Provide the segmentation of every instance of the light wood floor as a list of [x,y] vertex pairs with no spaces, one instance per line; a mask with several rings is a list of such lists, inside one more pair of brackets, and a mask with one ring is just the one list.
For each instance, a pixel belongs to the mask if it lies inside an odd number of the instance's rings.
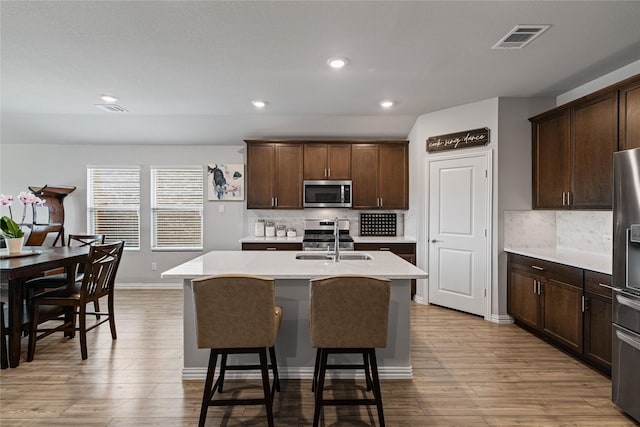
[[[412,304],[412,347],[414,380],[383,380],[382,389],[387,426],[636,426],[610,402],[610,380],[513,325],[496,325],[476,317],[437,307]],[[81,361],[78,339],[67,340],[55,335],[39,341],[34,362],[22,362],[18,368],[2,370],[0,374],[0,426],[197,426],[203,381],[182,381],[182,292],[171,290],[135,291],[125,290],[116,293],[118,340],[112,341],[106,323],[88,334],[89,360]],[[276,426],[310,426],[314,414],[309,381],[282,381],[282,392],[275,397]],[[261,407],[241,407],[210,408],[206,424],[213,426],[266,425]],[[358,426],[377,425],[376,409],[325,408],[324,426]],[[243,396],[258,390],[258,382],[227,381],[227,393]],[[342,385],[333,383],[339,393]]]

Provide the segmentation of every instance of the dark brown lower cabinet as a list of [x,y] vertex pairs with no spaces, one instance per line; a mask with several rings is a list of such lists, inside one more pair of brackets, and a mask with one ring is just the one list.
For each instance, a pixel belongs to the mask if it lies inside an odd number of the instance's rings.
[[[354,243],[354,250],[359,251],[389,251],[397,255],[412,264],[416,265],[416,243]],[[416,280],[411,280],[411,296],[415,295],[416,291]]]
[[272,251],[276,250],[295,251],[302,251],[302,243],[278,243],[266,242],[262,243],[246,242],[242,242],[242,250],[253,250]]
[[585,270],[584,283],[585,308],[584,315],[584,356],[592,363],[598,366],[605,372],[610,373],[611,369],[612,351],[612,290],[606,287],[611,285],[611,276],[596,272]]
[[553,344],[558,346],[603,371],[609,373],[611,358],[611,294],[599,283],[608,284],[611,276],[565,265],[510,253],[508,263],[508,311],[517,324],[529,330]]

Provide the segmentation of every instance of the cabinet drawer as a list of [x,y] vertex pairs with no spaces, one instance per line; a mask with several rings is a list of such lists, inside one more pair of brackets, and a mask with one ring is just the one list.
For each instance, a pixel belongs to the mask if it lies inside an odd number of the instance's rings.
[[242,243],[242,250],[269,250],[302,251],[302,243],[266,243]]
[[527,273],[541,275],[548,279],[552,279],[564,282],[576,287],[582,288],[583,280],[583,269],[547,261],[515,254],[510,254],[511,266],[513,268]]
[[585,292],[589,292],[603,296],[612,299],[612,290],[608,288],[599,285],[602,284],[607,286],[611,286],[611,275],[595,272],[588,270],[584,270],[584,286]]
[[415,255],[415,244],[409,243],[391,243],[387,244],[379,243],[354,243],[354,249],[358,251],[374,251],[385,250],[393,252],[394,254],[398,254]]

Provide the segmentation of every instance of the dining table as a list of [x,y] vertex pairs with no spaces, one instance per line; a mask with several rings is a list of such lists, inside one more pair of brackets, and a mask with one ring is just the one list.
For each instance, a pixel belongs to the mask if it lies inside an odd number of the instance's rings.
[[6,295],[8,315],[8,337],[9,367],[15,367],[19,366],[21,354],[21,338],[24,321],[24,313],[25,283],[30,279],[41,276],[47,271],[63,268],[70,285],[75,279],[75,269],[77,264],[85,262],[88,256],[89,246],[77,247],[58,247],[24,246],[22,252],[15,254],[9,254],[7,249],[0,250],[0,286],[4,288],[2,294]]

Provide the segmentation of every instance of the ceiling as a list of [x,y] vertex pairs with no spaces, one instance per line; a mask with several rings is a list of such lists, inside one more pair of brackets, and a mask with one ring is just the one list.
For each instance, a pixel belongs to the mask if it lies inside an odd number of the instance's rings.
[[[640,58],[640,1],[439,1],[293,1],[1,1],[1,137],[3,143],[211,144],[238,145],[245,138],[406,138],[419,115],[496,96],[513,97],[556,96]],[[551,28],[522,50],[491,50],[492,46],[518,24],[552,24]],[[97,110],[101,94],[113,94],[129,113],[114,113]],[[327,59],[339,55],[349,59],[347,67],[338,71],[328,68]],[[267,99],[267,108],[258,111],[250,104],[252,99]],[[392,109],[384,110],[377,103],[384,98],[398,102]]]

